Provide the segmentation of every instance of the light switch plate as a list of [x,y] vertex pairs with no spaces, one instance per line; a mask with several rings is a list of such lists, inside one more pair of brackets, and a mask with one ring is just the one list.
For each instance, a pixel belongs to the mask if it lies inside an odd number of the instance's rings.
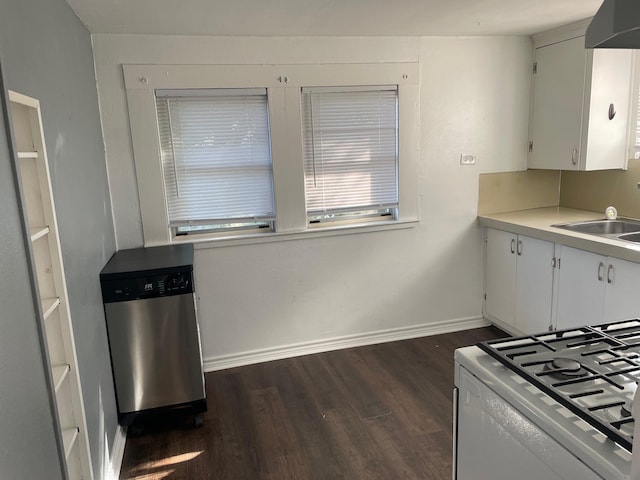
[[474,155],[470,154],[461,154],[460,159],[460,165],[475,165],[476,161],[476,157]]

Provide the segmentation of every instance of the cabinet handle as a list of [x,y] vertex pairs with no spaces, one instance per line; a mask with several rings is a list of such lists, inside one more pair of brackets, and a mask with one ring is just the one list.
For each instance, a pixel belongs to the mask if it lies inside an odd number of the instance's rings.
[[615,107],[613,103],[611,103],[609,107],[608,114],[608,116],[609,120],[613,120],[617,112],[616,113]]
[[614,280],[612,273],[615,273],[615,268],[611,263],[608,267],[607,272],[607,282],[608,284],[612,284]]
[[577,165],[577,157],[578,151],[575,147],[572,152],[572,165]]
[[516,241],[515,239],[511,239],[511,254],[515,253],[515,245]]
[[598,281],[603,281],[604,277],[603,278],[604,272],[604,264],[603,262],[599,262],[598,269]]
[[522,254],[522,250],[523,252],[522,245],[522,241],[520,240],[518,240],[517,245],[517,253],[520,257]]

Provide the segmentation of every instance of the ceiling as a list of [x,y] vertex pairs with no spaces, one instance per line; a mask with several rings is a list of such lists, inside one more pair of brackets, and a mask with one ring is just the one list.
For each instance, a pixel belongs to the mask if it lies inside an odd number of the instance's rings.
[[180,0],[66,0],[91,33],[241,36],[443,36],[528,35],[593,16],[603,0]]

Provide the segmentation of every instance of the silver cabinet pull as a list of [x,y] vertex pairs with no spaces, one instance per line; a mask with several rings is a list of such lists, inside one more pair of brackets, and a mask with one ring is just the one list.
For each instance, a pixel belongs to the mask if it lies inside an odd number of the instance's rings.
[[572,152],[572,165],[577,165],[577,157],[578,151],[575,147]]
[[612,274],[616,273],[615,272],[615,267],[611,264],[609,264],[607,271],[607,282],[608,284],[612,284],[614,280],[614,276]]
[[522,241],[520,240],[518,240],[517,245],[517,253],[520,257],[522,254],[523,249],[522,246]]
[[511,254],[515,253],[515,247],[516,241],[515,239],[511,239]]
[[604,277],[603,278],[604,272],[604,264],[603,262],[599,262],[598,269],[598,281],[603,281]]

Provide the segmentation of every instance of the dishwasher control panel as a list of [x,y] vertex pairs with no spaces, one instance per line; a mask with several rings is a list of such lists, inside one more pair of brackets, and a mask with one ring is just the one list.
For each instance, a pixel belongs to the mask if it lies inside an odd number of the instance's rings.
[[174,295],[193,293],[192,271],[185,271],[166,274],[128,278],[123,278],[116,280],[102,280],[102,289],[103,301],[107,303],[169,296]]

